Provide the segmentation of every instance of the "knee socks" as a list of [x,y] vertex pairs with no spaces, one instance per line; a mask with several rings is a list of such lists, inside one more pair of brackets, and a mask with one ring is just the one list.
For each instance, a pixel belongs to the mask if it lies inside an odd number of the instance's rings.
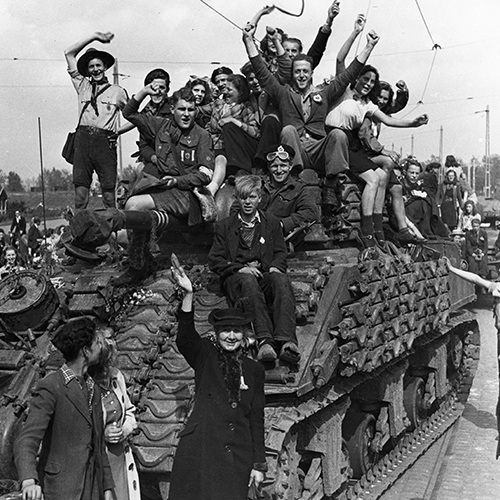
[[381,213],[373,213],[373,223],[374,231],[377,232],[383,233],[383,229],[382,225],[383,221],[383,214]]
[[371,215],[363,215],[362,213],[361,218],[361,231],[363,235],[364,236],[373,235],[374,231],[374,223],[373,216]]
[[167,213],[168,212],[163,211],[153,210],[151,213],[154,219],[156,227],[156,231],[160,231],[164,229],[168,226],[169,221],[169,217]]

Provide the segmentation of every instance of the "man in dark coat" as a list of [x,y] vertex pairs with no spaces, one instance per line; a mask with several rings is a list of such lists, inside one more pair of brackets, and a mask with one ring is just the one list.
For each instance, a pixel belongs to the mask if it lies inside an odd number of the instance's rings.
[[[292,363],[298,363],[300,355],[297,345],[295,314],[295,300],[290,281],[286,273],[286,260],[287,252],[280,222],[276,217],[258,210],[258,206],[261,201],[262,182],[259,176],[240,176],[236,181],[236,197],[240,207],[239,212],[217,223],[214,230],[214,240],[209,255],[209,267],[220,276],[222,288],[232,304],[240,304],[245,311],[251,312],[255,319],[256,336],[259,343],[258,360],[265,362],[275,362],[279,351],[281,360]],[[273,319],[269,317],[268,306],[272,307]]]
[[246,500],[249,487],[259,487],[264,478],[266,468],[264,441],[264,369],[244,354],[244,330],[250,326],[251,316],[238,309],[221,309],[212,311],[208,320],[214,327],[216,339],[200,338],[194,327],[193,296],[192,283],[174,259],[173,276],[185,294],[179,314],[179,327],[176,341],[179,349],[195,372],[196,397],[193,410],[184,429],[179,433],[180,440],[175,456],[172,474],[169,500]]
[[112,500],[114,485],[103,439],[103,416],[100,389],[87,374],[87,368],[99,361],[101,347],[94,321],[87,317],[80,317],[69,321],[57,332],[53,342],[65,357],[66,363],[60,370],[51,373],[39,382],[29,408],[28,418],[14,445],[14,457],[23,493],[23,498],[32,500],[56,500],[66,499],[91,500]]
[[465,239],[465,251],[470,273],[471,272],[477,274],[486,280],[488,273],[488,236],[486,231],[480,227],[480,217],[478,216],[472,219],[472,230],[466,232]]
[[10,236],[12,245],[16,246],[20,237],[26,234],[26,220],[24,216],[22,216],[19,210],[16,210],[14,217],[11,224],[10,231]]

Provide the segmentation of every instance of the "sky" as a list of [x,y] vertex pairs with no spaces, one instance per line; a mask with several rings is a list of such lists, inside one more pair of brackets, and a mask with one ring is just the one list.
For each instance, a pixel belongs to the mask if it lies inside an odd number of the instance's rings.
[[[3,0],[0,4],[0,145],[3,152],[0,167],[5,172],[14,170],[24,179],[37,177],[40,171],[39,118],[41,126],[43,168],[72,168],[59,156],[67,134],[75,128],[78,118],[76,94],[66,71],[64,49],[95,31],[112,32],[116,35],[110,45],[97,43],[91,45],[110,52],[117,58],[120,83],[130,95],[141,89],[146,73],[156,67],[164,67],[171,75],[171,92],[184,85],[190,75],[207,76],[219,65],[227,65],[237,70],[247,61],[239,29],[198,0],[88,0],[76,2],[71,0]],[[367,14],[366,32],[373,29],[381,36],[369,62],[379,69],[382,79],[394,84],[400,79],[404,79],[410,90],[410,103],[397,117],[412,118],[425,112],[430,117],[429,124],[418,129],[383,129],[381,143],[406,155],[412,151],[422,161],[440,153],[440,130],[442,126],[443,156],[452,154],[468,163],[472,157],[482,158],[485,152],[486,126],[486,108],[490,108],[490,154],[500,154],[500,35],[498,30],[499,0],[341,0],[341,13],[334,22],[333,31],[323,60],[313,76],[317,83],[334,72],[336,53],[351,31],[357,14]],[[330,0],[306,0],[302,17],[294,17],[275,11],[261,20],[257,34],[258,39],[264,37],[266,25],[282,27],[287,34],[301,39],[307,50],[325,19]],[[252,0],[205,0],[237,26],[244,26],[265,3]],[[137,132],[133,130],[122,138],[122,166],[135,163],[129,156],[136,150]],[[300,12],[301,0],[278,0],[275,4],[293,12]],[[360,42],[353,47],[347,62],[365,45],[365,33]]]

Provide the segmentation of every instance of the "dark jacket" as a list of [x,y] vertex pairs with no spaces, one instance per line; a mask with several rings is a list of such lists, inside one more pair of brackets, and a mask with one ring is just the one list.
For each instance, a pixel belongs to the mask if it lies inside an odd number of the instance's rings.
[[221,368],[218,349],[210,340],[200,338],[194,327],[193,318],[195,313],[179,311],[179,327],[176,341],[178,348],[195,372],[196,397],[193,410],[184,429],[179,433],[180,440],[176,453],[173,466],[169,500],[247,500],[249,474],[252,468],[265,471],[264,424],[264,368],[256,362],[243,355],[241,359],[242,363],[242,373],[247,390],[240,389],[240,403],[230,403]]
[[364,65],[355,59],[344,72],[340,73],[332,82],[320,90],[316,89],[312,91],[311,112],[305,120],[302,108],[302,95],[295,91],[287,84],[281,85],[267,68],[261,56],[259,55],[250,59],[259,82],[273,100],[279,111],[283,121],[283,126],[291,125],[295,127],[300,135],[307,133],[315,139],[326,137],[325,126],[325,118],[332,106],[342,95],[348,85],[356,79]]
[[[171,106],[169,98],[166,98],[164,102],[157,108],[153,106],[149,103],[142,109],[141,113],[147,116],[155,116],[163,118],[172,118]],[[148,141],[141,133],[137,144],[139,148],[139,159],[145,163],[150,163],[153,155],[155,155],[155,141],[150,139]]]
[[[88,493],[84,498],[102,499],[104,490],[112,489],[114,485],[103,439],[103,417],[100,390],[96,384],[92,404],[92,414],[90,413],[87,401],[75,377],[66,384],[61,370],[50,374],[40,381],[29,406],[28,418],[15,443],[14,450],[15,461],[20,481],[33,478],[40,482],[45,500],[80,499],[84,490]],[[96,479],[92,484],[84,484],[87,471],[93,471]],[[38,462],[37,458],[40,442],[42,445]]]
[[[238,215],[234,214],[216,223],[214,229],[214,240],[209,255],[209,265],[210,269],[221,277],[221,282],[238,271],[245,265],[235,261],[237,254],[239,242],[239,226]],[[284,273],[286,270],[286,264],[287,250],[279,220],[271,214],[266,214],[259,210],[261,218],[261,236],[259,244],[261,271],[268,272],[271,267],[275,267]]]
[[[162,176],[167,175],[175,176],[177,180],[177,188],[183,190],[190,190],[195,187],[206,185],[210,182],[210,178],[198,168],[202,166],[214,171],[214,157],[211,148],[211,139],[209,134],[196,124],[188,131],[180,130],[172,119],[145,115],[138,112],[139,103],[133,96],[123,110],[123,116],[137,127],[139,131],[147,141],[153,140],[155,144],[155,150],[158,160],[158,168]],[[179,159],[184,167],[185,175],[183,175],[177,165],[172,147],[176,148]]]
[[480,228],[477,232],[473,230],[469,231],[466,231],[465,242],[466,240],[466,253],[467,257],[471,257],[478,249],[482,250],[483,254],[486,255],[488,254],[488,236],[485,230]]
[[37,250],[40,246],[40,241],[38,240],[43,239],[43,238],[42,234],[39,228],[34,224],[30,227],[30,228],[28,232],[28,247],[33,250]]
[[17,221],[15,215],[11,225],[10,230],[10,234],[11,233],[19,235],[23,235],[26,234],[26,221],[25,217],[21,215],[19,221]]
[[303,224],[319,220],[319,208],[311,194],[307,192],[305,182],[290,177],[288,181],[283,186],[278,189],[274,188],[268,179],[264,184],[263,189],[262,200],[259,205],[259,209],[280,219],[285,235],[291,232],[299,226]]

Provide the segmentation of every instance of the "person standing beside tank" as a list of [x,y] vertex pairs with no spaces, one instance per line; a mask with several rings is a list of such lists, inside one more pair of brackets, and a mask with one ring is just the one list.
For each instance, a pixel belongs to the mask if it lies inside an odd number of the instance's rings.
[[[497,332],[499,351],[497,354],[498,364],[498,369],[499,383],[500,381],[500,282],[489,281],[474,273],[457,268],[453,266],[448,258],[444,258],[449,271],[463,279],[479,287],[485,288],[490,295],[494,298],[493,311]],[[500,458],[500,392],[496,408],[497,428],[499,435],[496,453],[496,459]]]
[[[79,124],[76,132],[73,168],[73,183],[75,187],[75,206],[77,210],[87,208],[93,171],[97,173],[101,185],[104,207],[115,207],[115,190],[117,175],[117,150],[116,146],[117,136],[121,131],[118,126],[120,110],[124,107],[128,99],[126,91],[120,86],[110,84],[104,72],[115,64],[115,59],[110,53],[90,47],[77,61],[77,54],[92,42],[110,43],[114,36],[112,33],[95,32],[66,49],[65,54],[68,65],[68,72],[78,96],[79,108]],[[125,126],[124,130],[128,130],[131,126]]]
[[22,236],[26,234],[26,221],[25,217],[21,214],[19,210],[16,210],[14,217],[11,224],[10,231],[10,237],[12,246],[17,246],[19,240]]
[[244,351],[246,340],[244,332],[251,324],[252,316],[239,309],[216,309],[211,312],[208,319],[215,329],[215,339],[201,338],[194,328],[193,291],[191,282],[173,257],[172,276],[184,294],[178,315],[179,323],[176,342],[179,349],[195,372],[196,396],[194,406],[185,426],[179,435],[180,441],[175,455],[171,479],[169,500],[246,500],[249,488],[259,488],[267,469],[264,442],[264,370],[262,366],[246,356]]
[[137,469],[128,438],[137,427],[137,422],[135,416],[135,408],[132,404],[128,395],[124,375],[115,365],[116,353],[116,347],[111,328],[100,328],[98,334],[102,345],[99,363],[90,367],[89,373],[101,389],[102,397],[104,432],[104,440],[115,486],[114,491],[117,500],[140,500],[140,487]]
[[14,445],[14,458],[22,488],[23,500],[60,500],[64,499],[85,500],[113,500],[114,485],[103,439],[103,416],[100,389],[88,374],[88,368],[99,361],[101,346],[96,330],[96,323],[90,317],[79,317],[68,321],[55,334],[52,342],[64,356],[66,362],[61,369],[51,373],[39,382],[29,406],[28,417]]

